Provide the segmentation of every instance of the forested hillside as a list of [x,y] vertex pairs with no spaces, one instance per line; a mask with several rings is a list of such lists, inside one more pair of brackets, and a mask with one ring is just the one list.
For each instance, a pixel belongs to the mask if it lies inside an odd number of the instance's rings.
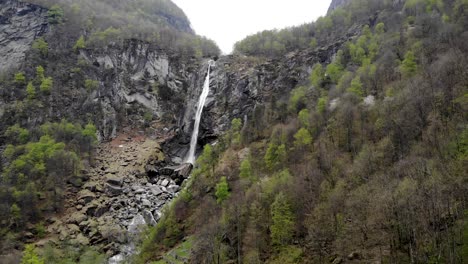
[[[160,0],[117,1],[78,1],[44,0],[21,2],[14,0],[0,1],[0,56],[2,60],[0,73],[0,263],[15,263],[25,244],[50,239],[51,232],[50,225],[62,217],[68,200],[79,200],[79,192],[90,178],[90,170],[96,163],[96,148],[98,144],[113,139],[125,128],[155,131],[155,121],[170,125],[176,117],[165,113],[180,110],[185,93],[174,96],[176,88],[181,91],[189,89],[189,84],[183,79],[196,74],[198,62],[204,57],[219,56],[219,49],[214,42],[195,34],[185,14],[172,1]],[[73,251],[66,250],[72,233],[48,246],[62,250],[57,255],[59,260],[52,260],[52,256],[45,258],[46,263],[78,262],[81,258],[88,263],[97,263],[106,259],[99,255],[119,246],[103,238],[95,239],[97,246],[81,242],[72,245]],[[27,258],[39,260],[31,245],[25,249],[24,263],[37,263]],[[72,228],[76,234],[77,227],[69,224],[63,228]],[[108,222],[101,222],[111,228]],[[104,243],[109,247],[102,249]]]
[[[264,31],[236,43],[236,53],[250,56],[229,60],[228,71],[241,71],[242,80],[237,84],[249,83],[250,90],[244,92],[249,100],[257,100],[250,114],[232,120],[231,129],[214,144],[206,145],[185,190],[173,203],[157,226],[145,239],[136,263],[171,263],[174,258],[188,259],[192,263],[466,263],[468,259],[468,125],[467,121],[468,91],[467,65],[468,51],[468,2],[464,0],[419,0],[397,1],[355,0],[313,23],[279,31]],[[331,56],[309,66],[309,78],[302,78],[294,85],[277,90],[270,85],[284,83],[279,81],[268,82],[270,71],[279,80],[288,80],[275,65],[291,65],[289,83],[294,83],[302,75],[301,54],[325,54],[331,47],[338,47]],[[344,36],[350,39],[342,44],[333,44]]]

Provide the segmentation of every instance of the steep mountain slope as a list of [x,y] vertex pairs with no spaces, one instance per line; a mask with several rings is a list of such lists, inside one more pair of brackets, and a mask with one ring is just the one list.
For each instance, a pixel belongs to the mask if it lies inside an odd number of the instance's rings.
[[[21,47],[14,57],[26,59],[10,66],[0,81],[0,144],[2,151],[0,194],[0,221],[1,251],[23,250],[23,242],[36,242],[37,248],[26,246],[23,259],[48,263],[79,262],[101,263],[113,255],[113,261],[135,250],[135,226],[159,224],[142,234],[141,252],[127,261],[138,263],[187,261],[197,263],[464,263],[467,259],[467,95],[467,2],[463,0],[431,1],[422,0],[394,1],[366,0],[333,1],[329,14],[313,23],[278,31],[261,32],[238,42],[234,55],[218,57],[219,52],[212,42],[194,35],[185,16],[169,1],[148,0],[126,1],[33,1],[47,8],[10,1],[1,2],[0,25],[0,35],[18,31],[18,25],[28,24],[23,33],[7,40],[0,50],[8,57],[8,44]],[[210,92],[202,118],[199,145],[205,146],[188,181],[184,181],[193,166],[181,163],[188,148],[196,102],[201,92],[209,58],[216,60],[211,73]],[[175,196],[175,201],[161,210]]]
[[217,122],[232,119],[231,128],[213,143],[206,145],[185,190],[173,203],[159,223],[145,239],[137,264],[162,259],[159,263],[170,263],[174,256],[185,259],[190,246],[190,263],[464,263],[467,259],[467,131],[467,57],[467,1],[362,1],[356,0],[335,9],[315,23],[285,30],[262,32],[241,41],[236,46],[236,56],[219,58],[212,77],[213,98],[207,105],[207,110],[203,122],[208,144],[220,126]]
[[[113,190],[99,189],[89,197],[89,184],[100,184],[106,181],[100,167],[118,162],[113,155],[104,156],[102,162],[96,161],[103,152],[96,145],[115,138],[130,130],[135,133],[163,141],[173,135],[181,115],[194,105],[185,104],[187,91],[196,89],[203,80],[199,68],[205,57],[219,55],[219,50],[213,42],[194,34],[184,13],[170,1],[147,0],[135,1],[32,1],[32,4],[9,0],[0,2],[0,25],[2,66],[0,70],[0,149],[2,153],[0,165],[0,255],[11,253],[11,249],[22,249],[24,242],[34,242],[44,237],[53,242],[52,246],[62,250],[69,241],[78,248],[90,245],[102,253],[113,254],[121,250],[121,245],[125,243],[129,219],[124,219],[128,211],[142,213],[141,193],[136,196],[139,200],[135,208],[125,207],[125,213],[114,208],[109,212],[109,197],[113,197]],[[132,181],[123,183],[116,191],[135,196],[137,181],[136,174],[143,175],[146,180],[145,165],[158,159],[136,161],[140,165],[130,172],[121,170]],[[165,199],[150,198],[152,209],[164,205]],[[172,196],[178,189],[172,186],[169,192],[163,188],[162,196]],[[159,160],[158,166],[172,165],[171,158]],[[65,211],[80,218],[79,222],[62,215]],[[76,261],[82,254],[70,255],[70,261]],[[159,145],[155,143],[149,147],[156,151]],[[57,229],[57,222],[66,224]],[[144,151],[137,144],[136,151]],[[84,205],[74,203],[86,201]],[[72,202],[63,203],[66,198]],[[117,222],[107,220],[117,218]]]

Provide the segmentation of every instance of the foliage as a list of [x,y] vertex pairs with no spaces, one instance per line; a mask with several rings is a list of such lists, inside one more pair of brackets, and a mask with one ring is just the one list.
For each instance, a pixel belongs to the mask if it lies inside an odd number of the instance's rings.
[[288,109],[290,112],[297,113],[298,109],[303,109],[306,103],[307,88],[303,86],[299,86],[291,91],[291,95],[289,100]]
[[90,79],[86,79],[85,82],[85,87],[87,91],[91,91],[96,90],[99,86],[99,81]]
[[30,100],[35,99],[36,94],[36,90],[33,84],[31,83],[33,82],[29,82],[26,88],[27,96],[28,99]]
[[217,199],[217,202],[220,204],[224,201],[229,198],[230,194],[229,190],[229,186],[227,182],[226,177],[221,177],[220,181],[219,182],[216,186],[216,190],[215,194]]
[[310,127],[310,113],[308,109],[306,108],[300,111],[298,115],[298,119],[300,123],[301,127],[307,128]]
[[32,49],[35,50],[44,57],[45,57],[48,55],[49,49],[48,43],[43,39],[45,38],[40,37],[35,40],[32,45]]
[[252,169],[251,163],[250,161],[250,157],[246,157],[241,163],[239,177],[243,179],[248,179],[246,180],[254,181],[254,175]]
[[415,56],[413,52],[412,51],[408,51],[405,55],[405,57],[401,65],[401,70],[402,74],[406,77],[410,77],[414,75],[417,71],[417,64],[415,60]]
[[309,131],[305,128],[301,128],[294,136],[295,140],[294,143],[295,146],[299,148],[303,148],[309,146],[312,142],[312,136],[311,136]]
[[80,36],[80,37],[75,44],[73,48],[73,49],[76,53],[78,50],[86,48],[86,46],[84,36]]
[[64,11],[63,10],[59,5],[56,4],[51,6],[48,12],[48,17],[49,23],[54,24],[59,24],[63,22]]
[[320,87],[322,84],[324,77],[324,73],[323,66],[320,64],[318,63],[314,65],[310,76],[310,81],[313,86],[314,84],[314,87]]
[[294,232],[294,216],[291,210],[291,208],[284,194],[281,192],[276,195],[275,199],[271,207],[271,212],[272,224],[270,228],[271,234],[271,238],[273,245],[280,246],[287,245],[291,240],[293,236]]
[[39,257],[35,251],[35,249],[34,245],[26,245],[24,250],[22,260],[21,259],[21,264],[43,264],[46,262],[41,258]]
[[14,82],[19,85],[22,85],[26,83],[26,78],[23,72],[19,72],[15,74],[14,78]]
[[44,72],[45,74],[45,69],[40,65],[36,67],[36,77],[39,81],[43,82],[42,81],[45,77]]
[[40,91],[44,93],[45,94],[49,94],[51,90],[53,84],[53,80],[52,77],[47,77],[43,79],[42,80],[40,86]]
[[361,80],[359,76],[356,76],[351,82],[351,84],[349,88],[346,90],[349,92],[356,95],[356,96],[363,97],[364,95],[363,87]]

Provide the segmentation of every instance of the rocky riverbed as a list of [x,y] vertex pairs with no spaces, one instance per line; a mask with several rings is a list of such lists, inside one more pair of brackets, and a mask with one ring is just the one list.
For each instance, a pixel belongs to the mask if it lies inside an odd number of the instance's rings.
[[65,205],[65,212],[62,216],[48,219],[47,231],[50,235],[45,239],[36,243],[41,246],[49,242],[54,243],[68,241],[71,245],[84,246],[92,245],[98,247],[109,256],[115,256],[119,259],[133,251],[133,242],[141,229],[149,225],[155,225],[161,216],[162,208],[179,193],[181,184],[188,176],[192,168],[192,164],[171,164],[163,154],[158,141],[143,137],[120,137],[112,142],[103,144],[97,150],[95,163],[86,173],[88,179],[82,182],[78,180],[70,188]]

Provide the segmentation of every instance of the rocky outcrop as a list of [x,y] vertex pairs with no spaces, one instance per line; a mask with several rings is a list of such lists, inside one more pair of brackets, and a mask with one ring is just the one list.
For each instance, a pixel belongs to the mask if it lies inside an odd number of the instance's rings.
[[[67,240],[76,245],[92,245],[98,247],[109,255],[120,253],[124,256],[130,254],[134,250],[132,242],[140,230],[148,225],[154,226],[160,218],[162,209],[180,190],[183,179],[187,178],[192,168],[192,164],[184,164],[177,166],[168,166],[158,144],[155,140],[144,138],[137,139],[127,138],[122,142],[120,137],[110,143],[102,144],[97,152],[97,162],[89,171],[90,178],[82,187],[70,192],[66,205],[64,217],[53,219],[47,229],[52,236],[52,240],[60,241]],[[155,176],[150,177],[146,173],[147,168],[153,168],[162,173]]]
[[329,13],[339,7],[341,7],[348,4],[353,0],[332,0],[332,1],[329,7],[328,12]]
[[33,41],[40,36],[44,35],[48,31],[47,14],[47,10],[39,6],[14,0],[0,0],[0,59],[0,71],[3,72],[19,67],[24,60],[26,53],[30,48]]

